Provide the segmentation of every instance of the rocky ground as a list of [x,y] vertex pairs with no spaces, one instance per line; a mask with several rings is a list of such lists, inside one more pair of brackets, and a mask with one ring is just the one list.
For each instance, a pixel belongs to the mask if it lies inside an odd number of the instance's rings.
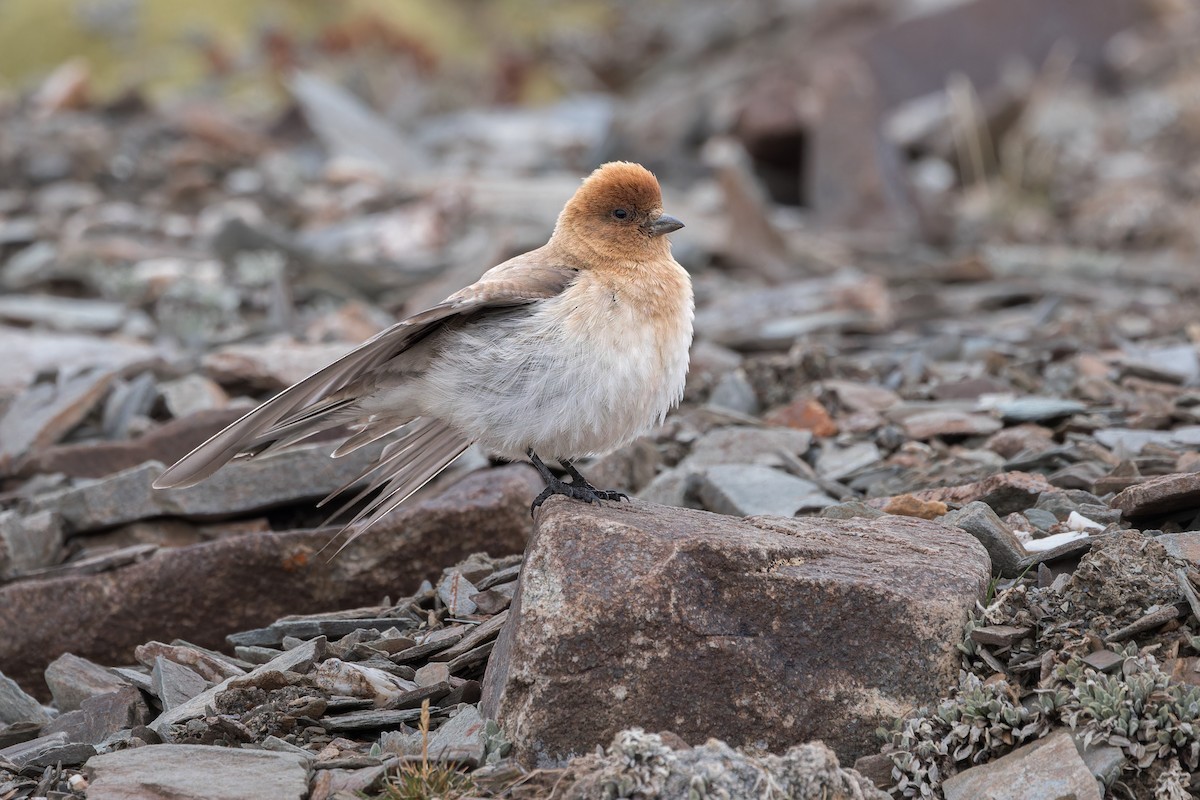
[[[672,26],[669,6],[609,32],[637,63],[551,41],[538,57],[609,81],[576,79],[563,103],[538,109],[440,108],[458,77],[429,70],[422,91],[380,112],[320,71],[289,73],[289,109],[271,119],[238,116],[217,104],[94,98],[85,68],[69,63],[34,91],[0,101],[0,702],[0,797],[771,798],[1189,798],[1200,790],[1200,338],[1200,165],[1200,17],[1187,3],[1063,2],[1054,20],[1036,4],[980,0],[937,10],[840,2],[697,6],[688,25]],[[158,471],[243,412],[391,323],[472,281],[488,266],[542,242],[582,174],[612,156],[644,161],[659,173],[669,211],[687,222],[674,247],[697,286],[696,340],[685,401],[659,430],[583,468],[593,483],[630,492],[633,501],[596,508],[555,498],[530,519],[537,474],[475,452],[336,558],[338,528],[317,504],[379,451],[333,461],[322,441],[231,467],[190,490],[152,491]],[[949,47],[983,24],[987,46]]]

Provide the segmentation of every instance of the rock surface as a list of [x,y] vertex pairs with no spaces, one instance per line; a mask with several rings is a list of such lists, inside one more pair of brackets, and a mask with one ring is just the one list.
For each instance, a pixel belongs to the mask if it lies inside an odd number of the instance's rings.
[[45,668],[44,678],[59,711],[66,712],[78,709],[87,698],[114,692],[127,685],[125,681],[103,667],[72,653],[64,653]]
[[1200,473],[1183,473],[1160,476],[1132,486],[1120,492],[1112,501],[1112,506],[1121,510],[1127,517],[1134,518],[1167,513],[1184,509],[1200,509]]
[[145,724],[149,714],[147,706],[140,692],[132,686],[125,686],[115,691],[85,699],[78,710],[68,712],[59,716],[42,730],[46,734],[61,732],[66,733],[70,742],[97,745],[110,736],[122,730]]
[[290,753],[191,745],[159,745],[115,752],[93,757],[87,762],[86,771],[91,777],[88,796],[116,800],[264,800],[301,800],[308,794],[308,763],[303,757]]
[[380,446],[366,447],[341,459],[329,459],[330,445],[317,444],[302,446],[263,458],[232,464],[198,486],[157,490],[150,484],[166,469],[163,464],[151,461],[93,483],[38,498],[37,508],[53,510],[61,515],[69,532],[85,531],[114,526],[154,517],[176,515],[188,518],[222,518],[238,513],[255,512],[305,500],[317,501],[342,487],[348,480],[368,467],[379,454]]
[[529,467],[515,466],[466,478],[444,494],[400,510],[331,561],[318,553],[330,542],[334,530],[241,536],[175,549],[161,549],[145,560],[100,574],[21,581],[0,587],[0,607],[13,610],[0,617],[0,666],[31,691],[40,691],[45,658],[67,651],[104,663],[127,663],[134,647],[148,640],[181,637],[207,647],[219,646],[227,632],[267,624],[283,615],[362,605],[394,592],[397,585],[412,585],[471,553],[486,548],[497,554],[521,552],[530,531],[528,503],[537,481]]
[[1101,794],[1096,780],[1078,752],[1069,731],[1059,730],[1036,742],[1024,746],[997,760],[962,772],[946,780],[943,785],[946,800],[1045,800],[1049,798],[1073,798],[1077,800],[1101,800]]
[[0,673],[0,723],[10,724],[15,723],[29,722],[41,724],[49,721],[50,716],[34,697],[26,693],[12,678]]
[[718,735],[731,743],[777,748],[819,737],[850,761],[876,748],[875,724],[932,698],[958,674],[958,642],[969,611],[987,587],[990,565],[982,546],[964,532],[911,518],[835,520],[758,517],[743,520],[637,503],[586,510],[555,498],[543,506],[514,603],[486,675],[484,712],[501,723],[523,761],[546,765],[592,749],[629,724],[674,731],[691,742]]

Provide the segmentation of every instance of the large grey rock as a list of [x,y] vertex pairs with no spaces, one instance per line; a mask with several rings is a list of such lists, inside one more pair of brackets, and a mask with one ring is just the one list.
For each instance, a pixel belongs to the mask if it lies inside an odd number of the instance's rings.
[[781,749],[811,738],[821,738],[847,760],[877,749],[875,726],[915,706],[934,701],[958,678],[959,656],[955,647],[972,606],[983,597],[991,570],[985,550],[968,534],[923,520],[896,517],[844,520],[768,517],[741,519],[633,502],[619,506],[585,507],[555,498],[542,507],[509,618],[492,655],[485,681],[484,712],[501,723],[523,761],[548,765],[591,750],[628,726],[674,731],[690,742],[718,735],[732,744]]
[[369,446],[337,460],[329,457],[333,447],[327,443],[303,446],[263,458],[230,464],[197,486],[156,491],[150,484],[164,471],[164,464],[151,461],[90,484],[39,497],[33,502],[36,509],[53,509],[61,515],[69,532],[81,532],[111,527],[153,517],[173,516],[197,519],[222,517],[265,510],[287,504],[321,499],[366,469],[378,455],[382,445]]
[[263,750],[246,750],[198,745],[159,745],[119,751],[93,757],[85,764],[85,771],[90,777],[88,796],[110,800],[255,800],[302,800],[308,793],[308,768],[306,760],[296,754]]
[[679,466],[695,473],[706,467],[725,464],[765,464],[778,463],[780,452],[800,457],[811,445],[813,436],[810,431],[776,427],[758,428],[747,426],[731,426],[712,430],[697,439],[689,455]]
[[[638,493],[641,498],[652,503],[681,507],[699,508],[702,504],[711,511],[742,516],[755,513],[792,514],[802,508],[821,508],[834,501],[827,498],[815,486],[789,475],[766,468],[799,457],[810,448],[813,436],[810,431],[776,427],[759,428],[751,426],[737,425],[710,430],[695,441],[689,455],[676,466],[661,473]],[[775,499],[755,484],[751,475],[767,480],[778,489],[799,502],[789,511],[783,508],[790,500],[764,507],[762,502]]]
[[723,374],[713,389],[708,399],[709,404],[717,407],[734,411],[741,414],[754,415],[760,410],[760,405],[753,387],[743,372],[736,370]]
[[0,577],[13,577],[32,570],[57,564],[61,557],[64,539],[61,517],[52,509],[24,516],[16,512],[0,512]]
[[26,693],[14,680],[0,673],[0,723],[9,724],[24,722],[44,723],[49,721],[50,716],[35,698]]
[[65,653],[46,666],[44,677],[59,712],[68,712],[80,708],[83,702],[89,698],[113,692],[127,686],[128,682],[101,666],[71,653]]
[[64,732],[70,742],[97,745],[113,734],[146,723],[149,713],[148,708],[139,690],[127,685],[115,691],[85,699],[80,709],[62,714],[44,728],[43,734]]
[[833,480],[841,480],[860,470],[867,468],[879,462],[884,456],[874,442],[859,442],[846,447],[839,447],[831,443],[823,449],[816,462],[816,468],[823,477]]
[[814,483],[769,467],[747,464],[730,464],[710,467],[700,475],[698,493],[706,509],[719,513],[740,516],[766,514],[791,517],[800,511],[822,509],[836,502]]
[[437,576],[445,565],[457,563],[472,553],[486,550],[498,557],[522,551],[532,527],[528,504],[542,484],[532,469],[522,464],[471,474],[436,497],[399,509],[332,559],[320,552],[336,533],[331,529],[236,536],[180,548],[162,548],[149,558],[102,573],[25,580],[0,587],[0,667],[32,693],[41,690],[41,673],[50,655],[70,651],[102,663],[129,663],[134,647],[150,640],[181,638],[206,648],[222,647],[227,633],[261,627],[289,614],[305,614],[366,605]]
[[954,526],[966,531],[975,537],[986,549],[993,565],[1002,575],[1011,576],[1019,575],[1027,566],[1026,562],[1028,554],[1020,540],[990,506],[980,501],[974,501],[961,508],[947,514],[940,519],[942,524]]
[[1100,800],[1101,792],[1091,771],[1077,751],[1070,733],[1065,730],[1058,730],[1040,740],[1023,746],[1001,758],[954,775],[943,782],[942,787],[946,800],[1045,800],[1049,798],[1072,798],[1076,800]]

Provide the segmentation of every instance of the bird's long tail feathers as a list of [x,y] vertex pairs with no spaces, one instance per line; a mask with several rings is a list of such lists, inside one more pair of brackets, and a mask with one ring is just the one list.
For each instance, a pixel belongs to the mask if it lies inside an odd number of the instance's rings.
[[328,521],[332,521],[346,511],[365,499],[371,497],[342,530],[350,533],[334,554],[339,553],[369,528],[435,477],[470,446],[470,442],[439,420],[423,416],[409,423],[402,437],[387,446],[373,465],[317,504],[323,506],[346,491],[369,478],[369,482],[331,514]]
[[397,335],[407,332],[391,329],[362,345],[342,358],[311,375],[255,409],[209,439],[168,469],[154,481],[154,488],[186,487],[194,485],[213,474],[223,465],[239,455],[254,455],[293,443],[344,421],[337,412],[348,411],[354,400],[336,397],[336,393],[364,373],[389,359],[403,343]]

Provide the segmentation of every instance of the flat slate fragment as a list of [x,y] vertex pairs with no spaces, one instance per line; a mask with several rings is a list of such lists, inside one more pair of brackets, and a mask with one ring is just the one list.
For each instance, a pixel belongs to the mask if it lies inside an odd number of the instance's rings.
[[486,621],[476,626],[460,640],[449,648],[438,653],[435,661],[451,660],[465,653],[479,645],[494,638],[508,619],[508,612],[504,611],[495,615]]
[[700,474],[698,493],[706,507],[718,513],[739,516],[765,514],[792,516],[800,511],[822,509],[837,502],[814,483],[766,466],[747,464],[727,464],[707,468]]
[[154,693],[159,699],[165,712],[185,703],[205,691],[210,683],[189,667],[177,663],[162,656],[156,656],[151,678]]
[[163,463],[151,461],[88,484],[36,497],[34,510],[51,509],[61,513],[68,532],[90,531],[163,515],[200,519],[226,516],[232,513],[252,513],[299,501],[319,499],[342,486],[349,477],[368,467],[380,450],[380,446],[368,446],[341,459],[329,459],[330,446],[326,444],[304,445],[264,458],[230,464],[197,487],[154,490],[150,484],[166,469]]
[[0,759],[8,760],[20,767],[45,767],[61,763],[65,765],[81,764],[96,753],[92,744],[71,742],[67,733],[59,731],[0,750]]
[[463,634],[454,635],[432,641],[428,641],[410,648],[398,652],[392,655],[391,659],[394,663],[401,664],[426,657],[432,654],[437,653],[452,646],[462,639]]
[[177,745],[165,744],[119,751],[93,757],[87,761],[85,772],[90,775],[89,796],[117,800],[256,800],[300,800],[308,794],[308,761],[295,753],[195,745]]
[[495,645],[494,640],[481,645],[448,661],[448,668],[452,674],[456,674],[472,666],[483,663],[487,660]]
[[467,706],[435,731],[430,738],[428,751],[431,760],[460,763],[472,768],[479,766],[484,758],[486,745],[484,735],[484,722],[476,706]]
[[363,619],[344,619],[280,621],[266,627],[227,635],[226,640],[231,646],[261,647],[281,645],[285,637],[292,637],[300,639],[310,639],[323,635],[331,638],[344,636],[359,629],[373,629],[381,631],[393,626],[399,621],[395,618],[367,618]]
[[970,635],[972,640],[981,644],[997,646],[1011,646],[1032,633],[1030,628],[1016,627],[1004,625],[992,625],[973,629]]
[[1126,517],[1133,518],[1164,514],[1186,509],[1200,508],[1200,473],[1179,473],[1155,477],[1124,489],[1112,499],[1111,505],[1121,510]]
[[371,709],[332,716],[323,717],[318,721],[321,726],[331,732],[366,731],[394,727],[420,718],[422,711],[418,708],[405,710],[383,710]]
[[387,708],[391,710],[409,709],[420,706],[423,701],[427,699],[431,702],[447,695],[453,688],[447,679],[445,680],[419,687],[403,694],[393,698],[387,702]]

